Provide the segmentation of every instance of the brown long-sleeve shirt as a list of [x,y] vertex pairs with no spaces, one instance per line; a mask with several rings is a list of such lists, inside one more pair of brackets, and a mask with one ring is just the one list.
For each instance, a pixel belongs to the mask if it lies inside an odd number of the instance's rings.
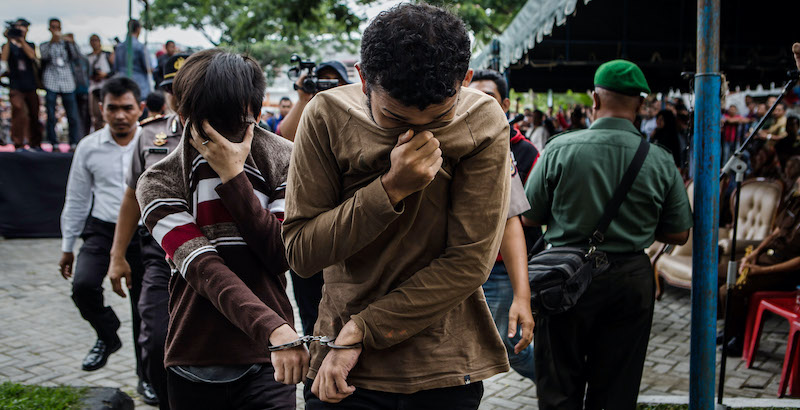
[[[319,93],[305,109],[299,126],[288,177],[286,219],[282,230],[290,266],[303,277],[324,269],[325,286],[314,334],[335,336],[351,318],[364,330],[364,350],[347,381],[360,388],[407,394],[421,390],[455,386],[487,378],[509,369],[505,352],[481,290],[497,254],[509,203],[508,122],[496,102],[485,94],[462,87],[454,119],[425,127],[440,141],[444,162],[432,183],[393,208],[379,178],[390,169],[390,152],[405,129],[383,129],[372,120],[359,84]],[[327,351],[313,343],[310,377],[314,377]]]

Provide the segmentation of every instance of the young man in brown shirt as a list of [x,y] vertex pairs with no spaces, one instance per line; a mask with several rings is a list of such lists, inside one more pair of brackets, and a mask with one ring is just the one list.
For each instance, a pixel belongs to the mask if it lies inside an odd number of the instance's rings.
[[509,203],[508,123],[498,103],[483,93],[460,86],[469,80],[470,43],[463,22],[448,12],[429,5],[403,4],[379,15],[364,32],[359,66],[361,84],[344,86],[317,94],[304,111],[297,134],[288,176],[286,219],[282,230],[290,266],[302,277],[324,270],[325,287],[314,335],[334,337],[336,345],[352,347],[340,350],[311,344],[312,359],[305,394],[307,409],[342,408],[477,408],[483,393],[481,380],[509,369],[507,357],[481,290],[497,254]]

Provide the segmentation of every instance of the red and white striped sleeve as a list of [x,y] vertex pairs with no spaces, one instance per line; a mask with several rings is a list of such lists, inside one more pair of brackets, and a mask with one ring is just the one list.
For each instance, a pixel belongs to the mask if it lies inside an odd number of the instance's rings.
[[142,214],[144,223],[172,261],[191,288],[209,301],[233,324],[255,340],[268,343],[269,337],[275,329],[288,322],[256,296],[253,292],[235,273],[231,271],[198,226],[188,210],[188,203],[184,200],[172,198],[160,198],[151,201],[144,206]]
[[142,219],[145,225],[151,232],[154,238],[161,246],[166,254],[184,277],[189,266],[197,257],[207,253],[216,253],[216,249],[199,228],[193,216],[189,213],[187,200],[174,198],[157,198],[142,208]]

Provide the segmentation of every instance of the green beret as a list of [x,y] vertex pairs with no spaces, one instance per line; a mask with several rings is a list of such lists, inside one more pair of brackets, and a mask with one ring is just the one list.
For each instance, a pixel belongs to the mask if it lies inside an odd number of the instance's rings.
[[619,93],[632,96],[637,96],[643,92],[649,94],[651,92],[644,75],[640,68],[635,64],[626,60],[619,59],[607,62],[601,65],[597,70],[594,77],[594,86],[604,88]]

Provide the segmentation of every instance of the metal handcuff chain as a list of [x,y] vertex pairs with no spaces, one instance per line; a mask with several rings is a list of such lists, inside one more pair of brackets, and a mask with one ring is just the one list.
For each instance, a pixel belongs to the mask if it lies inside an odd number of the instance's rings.
[[363,343],[360,342],[352,345],[338,345],[334,343],[335,339],[328,336],[315,336],[305,335],[291,342],[279,345],[267,347],[271,353],[272,352],[291,349],[304,344],[308,344],[312,342],[317,342],[324,346],[334,349],[353,349],[362,347]]

